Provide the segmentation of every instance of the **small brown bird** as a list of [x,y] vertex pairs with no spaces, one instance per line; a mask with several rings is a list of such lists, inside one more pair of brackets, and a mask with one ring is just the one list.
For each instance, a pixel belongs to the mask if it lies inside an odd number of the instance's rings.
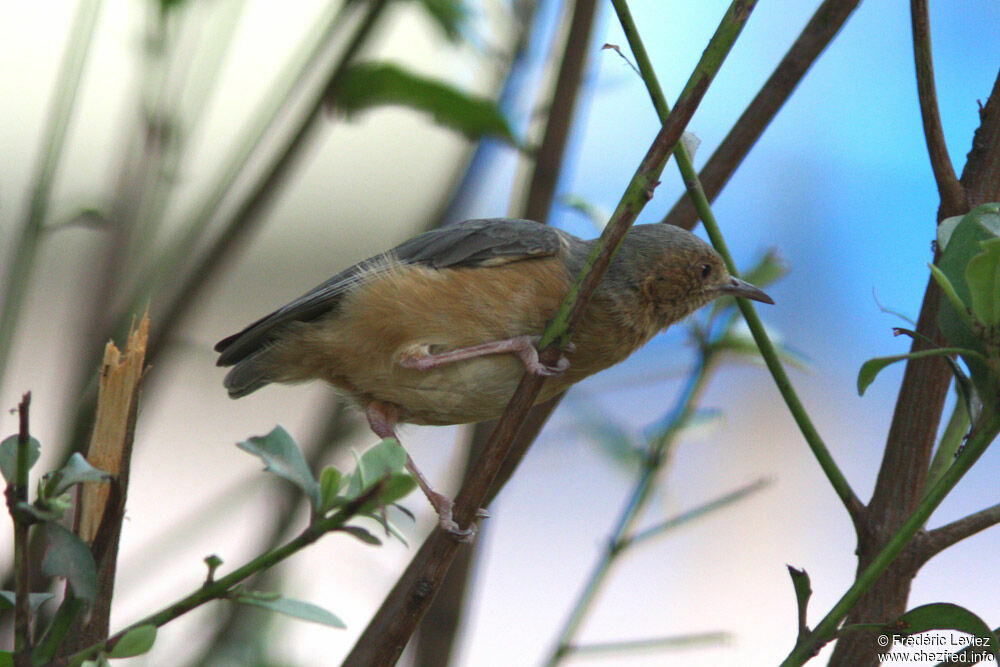
[[[223,381],[232,398],[244,396],[271,382],[327,381],[363,408],[373,431],[381,438],[393,437],[396,422],[437,425],[459,424],[494,419],[501,414],[525,371],[548,376],[537,401],[549,399],[584,378],[624,360],[651,337],[716,298],[726,294],[774,303],[761,289],[729,275],[719,254],[691,232],[661,223],[631,228],[572,335],[573,345],[553,367],[540,364],[536,343],[581,269],[594,243],[533,221],[506,219],[472,220],[424,233],[386,252],[352,266],[287,305],[217,343],[218,366],[233,366]],[[409,459],[407,464],[438,513],[442,526],[459,537],[471,537],[471,529],[460,530],[451,517],[452,500],[434,491]]]

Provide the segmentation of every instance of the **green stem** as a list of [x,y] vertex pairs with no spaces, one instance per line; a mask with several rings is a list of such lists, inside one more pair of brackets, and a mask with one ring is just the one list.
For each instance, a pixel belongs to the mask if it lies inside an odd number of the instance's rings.
[[5,372],[41,238],[55,176],[65,145],[65,139],[94,30],[101,0],[81,0],[72,24],[66,49],[63,55],[41,147],[40,160],[34,175],[29,206],[14,243],[9,265],[3,284],[4,292],[0,306],[0,382]]
[[977,460],[1000,432],[1000,413],[993,413],[975,427],[963,451],[957,459],[928,490],[912,514],[871,563],[856,579],[854,583],[808,636],[805,640],[798,643],[783,663],[781,667],[792,667],[804,664],[825,644],[834,638],[840,624],[857,601],[877,580],[923,526],[940,503]]
[[619,518],[606,547],[591,573],[559,635],[555,647],[545,664],[555,665],[570,653],[573,647],[572,642],[581,624],[586,617],[612,566],[618,557],[635,539],[632,534],[635,524],[648,503],[654,482],[668,459],[666,455],[674,441],[676,435],[693,414],[698,400],[704,390],[714,366],[709,357],[704,357],[690,375],[688,383],[678,400],[670,426],[652,443],[640,475]]
[[[831,484],[852,517],[856,517],[863,507],[833,458],[798,397],[756,312],[746,299],[737,299],[740,309],[780,392],[809,446]],[[712,244],[723,258],[730,273],[738,276],[735,264],[725,242],[687,150],[682,143],[678,143],[673,153],[691,199],[702,220]],[[613,4],[655,108],[662,122],[667,122],[670,112],[657,78],[625,0],[612,0]]]
[[[569,291],[566,298],[543,334],[539,344],[541,350],[556,342],[562,350],[568,342],[568,332],[581,317],[586,300],[580,298],[580,294],[590,294],[603,275],[635,218],[651,197],[667,160],[679,144],[682,133],[745,24],[757,0],[732,0],[730,5],[679,96],[674,112],[666,119],[651,149],[637,169],[602,234]],[[603,252],[606,245],[612,248],[610,253]],[[620,220],[627,220],[626,224],[615,224]]]
[[84,660],[93,658],[103,651],[108,651],[128,632],[140,626],[151,625],[159,627],[209,601],[226,598],[233,586],[261,571],[265,570],[286,559],[330,532],[342,529],[348,521],[355,517],[358,511],[380,495],[384,484],[376,484],[370,489],[332,516],[314,521],[299,535],[284,545],[261,555],[227,575],[207,583],[191,594],[119,631],[107,639],[81,650],[69,658],[70,665],[78,665]]

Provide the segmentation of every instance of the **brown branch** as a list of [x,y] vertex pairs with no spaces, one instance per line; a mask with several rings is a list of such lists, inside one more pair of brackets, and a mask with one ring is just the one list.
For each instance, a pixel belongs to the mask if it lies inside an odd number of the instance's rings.
[[[864,571],[910,514],[922,496],[932,448],[951,376],[945,364],[936,357],[907,363],[873,497],[868,507],[864,524],[859,526],[858,573]],[[961,179],[967,197],[964,210],[950,213],[942,204],[938,214],[939,219],[1000,198],[1000,77],[997,78],[990,96],[980,115],[981,124],[977,130]],[[845,620],[846,624],[878,622],[897,617],[904,612],[912,579],[923,563],[908,549],[883,575],[858,603]],[[858,632],[846,635],[838,641],[829,664],[835,667],[860,667],[877,664],[877,650],[873,633]],[[936,282],[929,278],[916,331],[931,339],[941,341],[936,323],[941,294]],[[911,352],[928,346],[918,336],[911,347]]]
[[111,483],[97,482],[84,483],[78,495],[78,509],[74,529],[81,539],[90,546],[97,569],[97,596],[85,618],[78,618],[60,651],[71,652],[107,637],[113,596],[120,535],[125,516],[125,508],[141,381],[145,370],[145,354],[150,320],[144,316],[135,329],[129,333],[121,353],[111,341],[107,344],[100,377],[99,397],[92,437],[87,453],[88,462],[95,467],[113,475]]
[[15,582],[14,663],[19,667],[31,664],[30,653],[32,646],[30,603],[31,569],[28,562],[29,544],[29,523],[21,514],[17,507],[18,503],[26,503],[28,499],[28,456],[30,437],[29,420],[31,397],[30,391],[23,395],[18,407],[19,425],[16,459],[17,464],[14,480],[9,480],[5,493],[7,505],[14,523],[14,578]]
[[[581,84],[591,48],[591,36],[597,8],[595,0],[577,0],[569,11],[569,28],[563,44],[553,44],[553,61],[562,52],[557,76],[553,87],[547,96],[547,119],[530,177],[521,217],[546,223],[550,213]],[[465,593],[475,557],[479,550],[478,543],[460,551],[441,586],[439,593],[423,617],[414,640],[414,665],[443,665],[449,662],[464,605]],[[509,478],[562,396],[532,408],[492,490],[487,505]],[[465,476],[469,475],[495,427],[495,422],[475,424],[471,432]]]
[[935,529],[926,532],[918,536],[913,545],[915,558],[922,564],[938,553],[959,542],[975,534],[1000,523],[1000,503]]
[[960,180],[967,194],[969,208],[988,202],[1000,200],[1000,75],[998,75],[986,104],[980,108],[980,125],[973,137],[972,148],[967,157],[967,161]]
[[[541,340],[558,340],[564,345],[627,231],[651,195],[662,169],[703,96],[712,78],[748,17],[753,4],[734,1],[680,97],[674,111],[664,124],[638,168],[595,249],[597,255],[588,258],[582,279],[578,279]],[[424,612],[437,592],[461,545],[439,527],[431,534],[384,602],[343,663],[348,666],[395,664]],[[544,381],[543,377],[525,374],[521,380],[484,450],[455,500],[454,518],[460,527],[470,525],[476,513],[484,504]],[[555,344],[541,352],[543,362],[552,363],[559,352]]]
[[917,86],[923,128],[928,151],[941,202],[941,207],[945,217],[957,214],[965,208],[965,194],[964,189],[957,179],[948,153],[940,118],[934,78],[930,31],[927,0],[911,0],[911,18]]
[[[765,129],[790,96],[811,66],[839,31],[861,0],[825,0],[818,8],[779,64],[699,173],[699,178],[709,202],[714,200],[760,137]],[[698,215],[688,196],[684,193],[662,221],[691,230],[698,223]]]
[[553,90],[541,143],[537,152],[523,214],[525,218],[542,222],[547,221],[564,157],[565,148],[572,123],[579,90],[591,45],[591,35],[596,13],[597,0],[575,0],[563,54]]

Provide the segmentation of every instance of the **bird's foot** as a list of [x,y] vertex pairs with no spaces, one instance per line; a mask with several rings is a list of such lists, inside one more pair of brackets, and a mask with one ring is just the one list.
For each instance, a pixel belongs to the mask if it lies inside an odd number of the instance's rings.
[[[541,336],[522,336],[512,340],[520,340],[516,350],[516,353],[529,373],[542,376],[551,376],[558,375],[564,372],[570,367],[570,363],[565,354],[561,353],[555,364],[549,365],[541,363],[537,346]],[[565,351],[571,353],[575,351],[575,345],[569,343]]]
[[452,538],[461,543],[472,543],[478,530],[476,520],[490,517],[485,509],[480,508],[477,512],[474,519],[467,528],[461,528],[453,517],[453,502],[450,498],[436,492],[427,495],[438,515],[440,527],[449,534]]

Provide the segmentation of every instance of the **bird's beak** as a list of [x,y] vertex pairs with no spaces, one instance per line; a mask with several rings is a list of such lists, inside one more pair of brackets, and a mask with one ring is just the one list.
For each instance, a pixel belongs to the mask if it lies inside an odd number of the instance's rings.
[[753,285],[747,282],[737,278],[730,278],[729,282],[718,287],[718,291],[723,294],[729,294],[734,296],[746,298],[773,305],[774,301],[764,291]]

